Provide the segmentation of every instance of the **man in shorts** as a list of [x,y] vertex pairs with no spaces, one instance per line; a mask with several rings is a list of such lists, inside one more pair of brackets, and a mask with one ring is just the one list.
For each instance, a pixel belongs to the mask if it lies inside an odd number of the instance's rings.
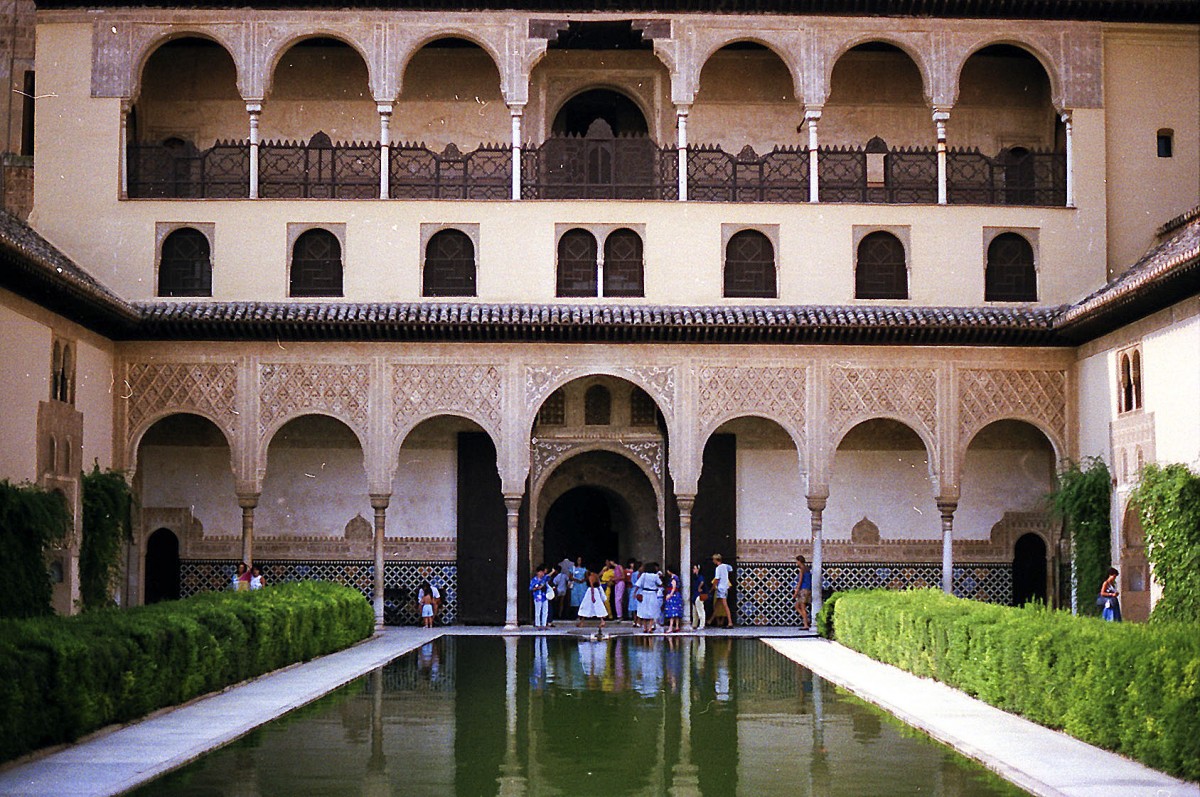
[[797,580],[793,595],[794,599],[795,609],[801,619],[803,629],[807,630],[810,625],[809,607],[811,600],[812,575],[804,555],[796,555],[798,570]]
[[729,628],[733,626],[731,612],[728,603],[728,594],[732,584],[732,566],[723,563],[721,553],[713,554],[712,560],[715,566],[715,571],[713,579],[714,593],[714,607],[711,625],[719,628],[721,618],[725,620],[725,627]]

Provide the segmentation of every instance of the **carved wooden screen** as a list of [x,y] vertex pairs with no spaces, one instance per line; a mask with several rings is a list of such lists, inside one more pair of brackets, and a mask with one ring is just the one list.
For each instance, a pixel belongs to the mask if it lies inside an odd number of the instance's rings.
[[158,294],[165,297],[192,297],[211,296],[211,258],[208,238],[201,231],[191,228],[182,228],[172,232],[163,240],[160,259],[158,279]]
[[597,295],[597,243],[595,237],[588,231],[581,229],[573,229],[564,233],[560,239],[558,247],[557,282],[557,295],[561,297],[593,297]]
[[874,232],[864,237],[859,245],[856,267],[856,299],[908,299],[907,272],[904,248],[898,237],[886,232]]
[[447,296],[476,296],[476,270],[473,244],[469,236],[459,230],[448,229],[439,231],[431,237],[426,247],[423,275],[423,295],[432,297]]
[[1037,301],[1036,275],[1033,248],[1024,237],[1015,233],[1003,233],[995,237],[988,248],[985,278],[985,301]]
[[337,237],[330,231],[318,228],[307,231],[300,235],[293,247],[290,287],[290,295],[296,297],[341,296],[343,292],[342,285],[342,273],[341,248]]
[[613,231],[605,241],[604,274],[604,296],[613,297],[639,297],[644,296],[643,244],[640,236],[632,230],[626,228]]
[[757,230],[744,230],[732,235],[726,247],[726,257],[724,275],[724,296],[732,298],[775,298],[777,294],[776,272],[773,246],[767,236]]

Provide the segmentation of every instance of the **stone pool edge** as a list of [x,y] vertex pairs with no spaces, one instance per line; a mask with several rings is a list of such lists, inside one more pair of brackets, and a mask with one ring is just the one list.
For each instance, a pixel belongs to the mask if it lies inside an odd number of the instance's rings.
[[1088,797],[1099,794],[1119,794],[1123,797],[1200,797],[1200,785],[1182,781],[1121,756],[1087,744],[1062,732],[1051,730],[988,705],[939,682],[915,676],[827,640],[763,639],[764,643],[828,681],[881,708],[1039,797]]

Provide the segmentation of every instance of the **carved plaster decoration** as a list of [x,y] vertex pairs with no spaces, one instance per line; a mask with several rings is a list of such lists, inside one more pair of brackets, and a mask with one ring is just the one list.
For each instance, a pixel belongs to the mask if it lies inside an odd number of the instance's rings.
[[640,463],[656,478],[656,495],[663,480],[665,461],[665,446],[661,440],[625,440],[618,438],[606,438],[599,440],[591,438],[572,439],[568,440],[540,438],[531,439],[531,459],[530,484],[538,487],[542,479],[572,452],[582,449],[596,450],[596,442],[602,442],[604,450],[620,451],[628,454],[631,458]]
[[[126,403],[127,434],[132,435],[139,432],[150,418],[166,415],[168,411],[183,412],[192,411],[213,419],[232,441],[237,427],[237,367],[231,363],[130,363],[122,396]],[[126,442],[132,447],[134,441],[130,439]]]
[[416,420],[439,414],[463,414],[481,423],[499,441],[502,424],[501,394],[502,388],[502,374],[499,366],[493,365],[432,363],[424,365],[406,364],[392,366],[392,398],[394,422],[396,430],[408,430]]
[[1039,370],[965,369],[959,371],[959,422],[960,448],[968,443],[973,435],[986,425],[996,420],[1017,419],[1032,421],[1041,425],[1043,431],[1050,433],[1057,457],[1065,456],[1067,385],[1065,373],[1061,371]]
[[261,441],[278,421],[311,411],[326,413],[343,421],[361,434],[368,426],[370,369],[368,364],[348,365],[329,363],[264,363],[260,365],[259,386],[260,405],[258,434]]
[[795,435],[802,446],[805,420],[806,386],[805,369],[792,367],[704,366],[698,371],[698,413],[702,439],[722,420],[744,415],[755,415],[775,420]]
[[1143,464],[1156,462],[1154,413],[1139,411],[1120,415],[1110,423],[1110,435],[1113,475],[1122,486],[1127,486],[1136,481]]
[[937,373],[931,368],[893,369],[843,366],[831,368],[829,374],[829,427],[834,442],[855,423],[879,417],[891,417],[909,421],[925,432],[926,441],[937,441]]
[[669,422],[673,417],[676,404],[676,368],[672,366],[645,366],[606,368],[591,368],[584,366],[537,365],[525,368],[525,408],[530,422],[546,398],[557,388],[576,378],[601,375],[609,375],[625,379],[643,388],[654,400]]

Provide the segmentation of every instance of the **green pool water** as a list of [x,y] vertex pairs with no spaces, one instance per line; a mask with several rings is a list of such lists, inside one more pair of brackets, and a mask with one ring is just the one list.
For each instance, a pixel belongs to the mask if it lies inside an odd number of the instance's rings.
[[888,795],[1015,795],[1024,793],[961,756],[853,698],[754,639],[623,637],[595,640],[585,637],[461,637],[444,637],[133,793],[137,795],[264,797],[268,795],[700,795]]

